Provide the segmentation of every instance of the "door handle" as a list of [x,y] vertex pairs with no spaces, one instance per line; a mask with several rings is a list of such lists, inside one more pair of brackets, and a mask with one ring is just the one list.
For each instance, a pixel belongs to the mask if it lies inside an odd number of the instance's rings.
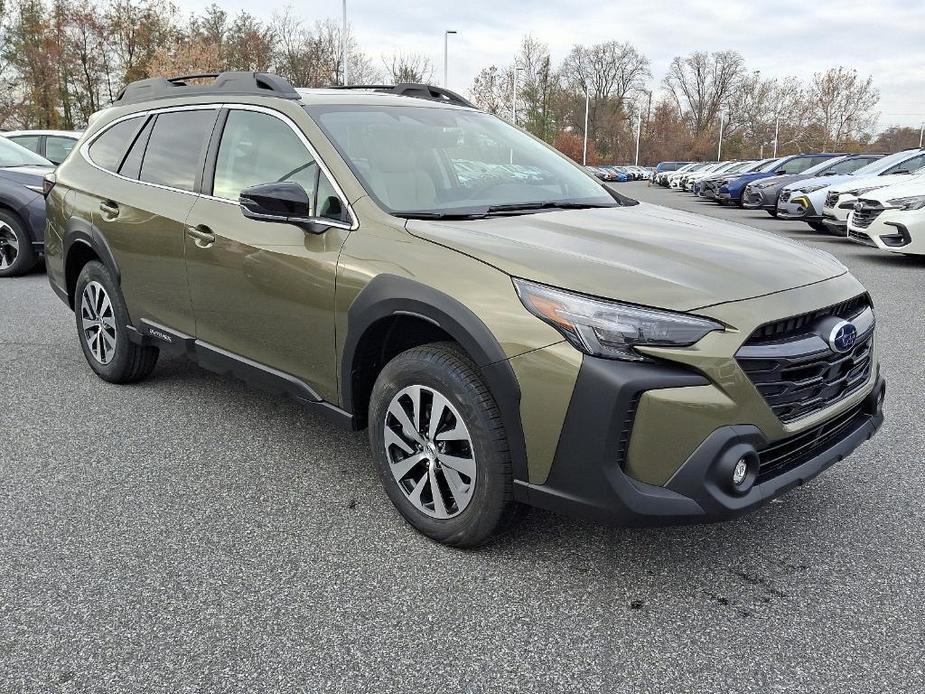
[[216,237],[214,233],[205,225],[199,225],[197,226],[187,226],[187,233],[195,242],[198,247],[203,248],[207,248],[214,244]]
[[119,207],[115,202],[108,200],[102,200],[99,205],[99,209],[103,214],[105,219],[113,219],[119,215]]

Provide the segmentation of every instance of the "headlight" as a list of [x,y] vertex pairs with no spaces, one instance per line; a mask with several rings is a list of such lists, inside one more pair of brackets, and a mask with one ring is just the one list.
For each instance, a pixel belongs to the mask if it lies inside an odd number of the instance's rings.
[[887,201],[887,204],[902,211],[911,211],[925,208],[925,195],[921,195],[919,196],[915,196],[892,199]]
[[585,296],[515,278],[514,284],[519,297],[526,309],[559,331],[574,347],[589,355],[621,360],[646,361],[646,357],[635,350],[637,346],[665,346],[676,347],[692,345],[712,331],[723,331],[723,325],[705,318],[613,302]]
[[821,184],[817,185],[814,185],[801,188],[800,190],[794,191],[794,193],[800,193],[807,194],[815,192],[823,189],[829,186],[826,184]]
[[848,191],[844,191],[840,194],[845,194],[857,197],[873,190],[876,190],[885,186],[872,186]]

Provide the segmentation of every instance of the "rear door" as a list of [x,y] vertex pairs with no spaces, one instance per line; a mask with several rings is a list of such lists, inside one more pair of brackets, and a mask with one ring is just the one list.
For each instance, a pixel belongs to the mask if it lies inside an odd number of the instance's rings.
[[[303,134],[285,116],[269,109],[232,106],[216,134],[203,182],[203,196],[197,200],[188,218],[190,232],[186,240],[190,292],[196,317],[197,339],[299,378],[327,397],[336,392],[334,360],[334,287],[337,257],[351,227],[347,206]],[[292,224],[256,221],[243,216],[238,201],[241,190],[252,185],[289,180],[301,184],[313,201],[314,214],[330,221],[325,233],[311,234]]]
[[93,195],[94,224],[106,238],[121,273],[121,287],[133,322],[139,328],[142,320],[193,336],[195,325],[186,277],[185,244],[186,218],[195,201],[205,153],[219,109],[213,106],[163,111],[117,123],[90,144],[87,153],[89,159],[108,173],[94,178],[87,190]]

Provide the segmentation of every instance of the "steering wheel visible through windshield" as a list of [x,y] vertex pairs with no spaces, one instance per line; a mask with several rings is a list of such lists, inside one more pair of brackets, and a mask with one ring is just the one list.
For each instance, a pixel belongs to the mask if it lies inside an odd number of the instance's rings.
[[347,162],[368,193],[385,209],[398,216],[468,216],[505,211],[569,207],[618,207],[616,200],[596,181],[547,146],[497,118],[484,113],[462,109],[427,106],[336,106],[305,107]]

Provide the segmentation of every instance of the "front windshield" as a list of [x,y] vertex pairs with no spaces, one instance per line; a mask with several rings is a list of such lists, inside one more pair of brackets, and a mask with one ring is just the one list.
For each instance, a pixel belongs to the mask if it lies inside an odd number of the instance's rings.
[[870,163],[865,166],[855,170],[853,175],[860,177],[867,175],[876,175],[894,165],[902,162],[914,156],[916,152],[907,150],[883,157]]
[[465,215],[491,212],[499,206],[576,206],[611,207],[619,205],[601,184],[547,146],[491,115],[467,110],[418,106],[360,106],[339,105],[306,107],[343,157],[369,194],[393,214]]
[[0,167],[35,166],[39,166],[54,167],[52,163],[43,157],[5,138],[0,137]]
[[764,173],[773,172],[778,166],[781,163],[786,160],[780,159],[774,159],[765,165],[761,167],[758,171]]
[[725,171],[725,173],[732,173],[745,171],[749,170],[754,166],[755,162],[749,161],[744,162],[739,162],[735,164]]
[[860,170],[870,162],[878,160],[878,157],[869,158],[867,157],[847,157],[836,165],[832,167],[826,173],[831,175],[842,174],[853,174]]
[[798,175],[807,176],[812,176],[823,172],[827,172],[832,169],[831,173],[836,173],[834,170],[835,166],[849,158],[846,156],[840,156],[827,159],[807,169]]

